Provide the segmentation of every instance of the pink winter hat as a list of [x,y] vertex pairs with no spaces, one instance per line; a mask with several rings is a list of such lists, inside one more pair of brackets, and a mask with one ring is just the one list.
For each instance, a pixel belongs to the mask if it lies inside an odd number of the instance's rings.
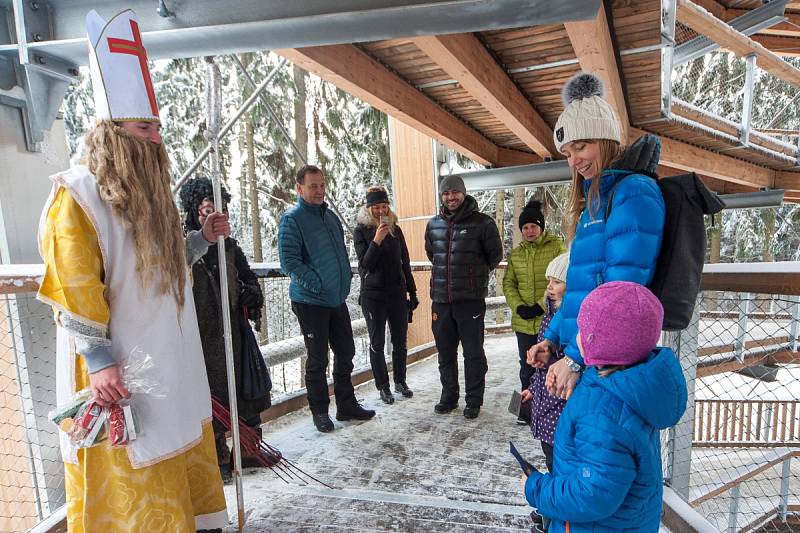
[[593,290],[582,303],[577,320],[585,365],[632,365],[644,360],[658,343],[660,337],[664,311],[660,302],[650,290],[638,283],[620,281],[606,283]]

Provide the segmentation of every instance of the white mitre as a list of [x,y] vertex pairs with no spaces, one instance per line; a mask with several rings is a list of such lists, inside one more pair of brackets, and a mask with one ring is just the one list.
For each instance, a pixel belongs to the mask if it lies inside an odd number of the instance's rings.
[[137,18],[133,10],[126,10],[114,16],[108,22],[104,21],[96,11],[92,10],[87,16],[86,25],[89,42],[89,64],[92,80],[97,120],[130,121],[160,121],[158,107],[148,65],[146,52],[143,46]]

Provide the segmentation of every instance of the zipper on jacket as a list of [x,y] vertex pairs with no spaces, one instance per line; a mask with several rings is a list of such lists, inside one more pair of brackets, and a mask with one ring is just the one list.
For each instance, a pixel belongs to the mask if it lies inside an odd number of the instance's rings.
[[452,221],[448,220],[448,246],[447,269],[447,286],[448,302],[452,304],[451,285],[452,285],[451,278],[451,263],[452,247],[453,231],[454,225]]
[[[338,249],[336,240],[332,234],[331,230],[328,226],[325,220],[326,213],[327,209],[321,209],[322,221],[334,250],[334,255],[338,258]],[[340,258],[336,260],[340,276],[339,278],[340,286],[340,293],[344,285],[344,280],[342,274],[341,262]]]

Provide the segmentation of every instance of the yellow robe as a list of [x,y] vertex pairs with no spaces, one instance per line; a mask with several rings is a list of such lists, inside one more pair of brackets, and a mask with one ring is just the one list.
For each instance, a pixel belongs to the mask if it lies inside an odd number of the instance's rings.
[[[65,464],[65,483],[67,502],[67,519],[70,532],[118,532],[155,533],[192,532],[196,530],[196,518],[225,512],[226,506],[216,455],[211,422],[204,424],[202,442],[186,452],[143,468],[133,469],[124,448],[112,448],[105,442],[95,447],[78,450],[78,464]],[[97,233],[83,210],[65,188],[60,188],[49,210],[41,241],[46,273],[39,294],[54,304],[57,321],[61,312],[69,313],[84,323],[107,327],[110,318],[109,307],[104,295],[103,264]],[[76,355],[76,391],[89,386],[89,377],[82,356]]]

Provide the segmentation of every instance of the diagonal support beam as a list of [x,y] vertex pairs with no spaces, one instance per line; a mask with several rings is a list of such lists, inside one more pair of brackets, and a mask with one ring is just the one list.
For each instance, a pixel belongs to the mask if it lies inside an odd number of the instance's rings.
[[351,45],[331,45],[292,49],[282,49],[274,51],[302,68],[313,73],[363,101],[476,160],[485,165],[494,165],[498,158],[498,147],[477,131],[445,110],[418,90],[355,46]]
[[556,154],[552,129],[516,86],[503,69],[476,36],[470,33],[427,36],[413,38],[412,42],[454,79],[458,81],[466,91],[493,115],[502,122],[519,138],[539,155],[552,157]]
[[616,113],[623,127],[622,138],[627,138],[630,121],[628,116],[626,102],[619,70],[614,52],[614,47],[609,28],[605,7],[602,2],[596,16],[593,20],[565,23],[565,28],[582,70],[594,73],[602,80],[606,91],[605,97]]
[[[773,170],[682,142],[661,136],[661,163],[666,166],[730,182],[757,188],[764,187],[774,188],[775,173]],[[647,132],[631,127],[629,134],[629,143]]]
[[800,88],[800,70],[788,63],[766,48],[747,36],[733,28],[723,21],[715,17],[707,11],[689,0],[677,0],[678,9],[677,14],[678,21],[690,27],[700,34],[705,36],[743,58],[754,53],[756,57],[760,68],[774,75],[795,86]]

